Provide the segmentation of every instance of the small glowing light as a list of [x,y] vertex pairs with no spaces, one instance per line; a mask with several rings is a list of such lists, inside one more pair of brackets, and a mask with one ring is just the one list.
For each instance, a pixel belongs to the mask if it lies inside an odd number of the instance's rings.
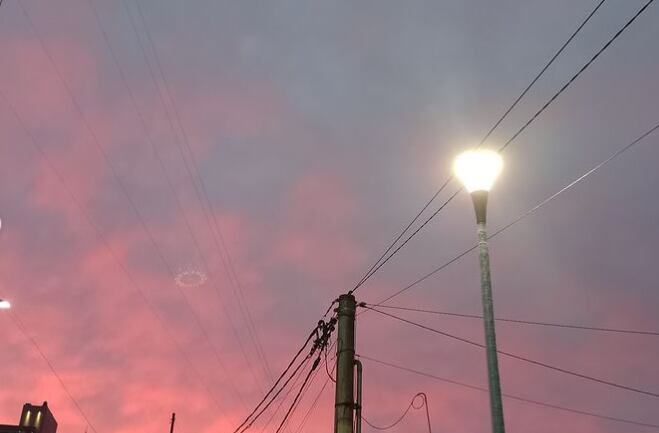
[[179,287],[186,288],[191,288],[200,286],[204,284],[207,280],[207,276],[202,272],[198,270],[187,269],[185,270],[179,271],[175,278],[175,282]]
[[453,168],[455,174],[465,186],[468,192],[481,191],[489,191],[502,170],[503,164],[501,156],[496,152],[492,150],[482,149],[472,150],[461,153],[455,160]]
[[0,309],[10,309],[11,307],[11,305],[9,301],[4,300],[0,299]]
[[38,411],[35,421],[34,425],[37,429],[38,428],[40,427],[41,415],[41,411]]
[[25,417],[23,425],[25,426],[29,426],[30,419],[31,415],[31,412],[29,411],[27,411]]

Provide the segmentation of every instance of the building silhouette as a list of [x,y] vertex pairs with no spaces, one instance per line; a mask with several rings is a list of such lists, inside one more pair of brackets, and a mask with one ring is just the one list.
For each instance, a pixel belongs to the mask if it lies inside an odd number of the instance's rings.
[[18,425],[6,425],[0,424],[0,433],[57,433],[57,423],[52,413],[48,408],[47,401],[40,406],[33,405],[28,403],[24,404],[22,412],[19,420]]

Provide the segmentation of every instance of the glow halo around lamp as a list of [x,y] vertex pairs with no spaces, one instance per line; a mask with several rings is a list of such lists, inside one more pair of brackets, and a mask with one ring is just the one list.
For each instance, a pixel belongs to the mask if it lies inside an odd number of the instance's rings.
[[486,149],[478,149],[466,151],[457,156],[454,162],[453,169],[456,176],[464,185],[468,192],[471,193],[478,191],[489,191],[503,168],[503,161],[498,152]]

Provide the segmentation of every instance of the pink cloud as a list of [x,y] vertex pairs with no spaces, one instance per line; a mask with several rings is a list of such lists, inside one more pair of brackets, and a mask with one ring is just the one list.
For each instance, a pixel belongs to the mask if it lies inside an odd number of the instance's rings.
[[311,172],[299,180],[291,190],[287,199],[284,217],[287,225],[275,239],[274,260],[291,265],[303,272],[317,279],[344,282],[350,273],[363,263],[364,255],[359,246],[349,234],[353,219],[359,216],[359,210],[346,184],[336,175],[322,172],[316,173]]

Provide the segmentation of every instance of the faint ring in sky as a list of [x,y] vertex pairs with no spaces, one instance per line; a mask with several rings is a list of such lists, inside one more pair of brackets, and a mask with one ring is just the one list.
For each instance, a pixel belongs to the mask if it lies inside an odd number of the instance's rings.
[[179,272],[175,277],[175,282],[179,287],[184,288],[189,288],[198,287],[204,284],[207,280],[207,276],[202,272],[198,270],[187,269]]

